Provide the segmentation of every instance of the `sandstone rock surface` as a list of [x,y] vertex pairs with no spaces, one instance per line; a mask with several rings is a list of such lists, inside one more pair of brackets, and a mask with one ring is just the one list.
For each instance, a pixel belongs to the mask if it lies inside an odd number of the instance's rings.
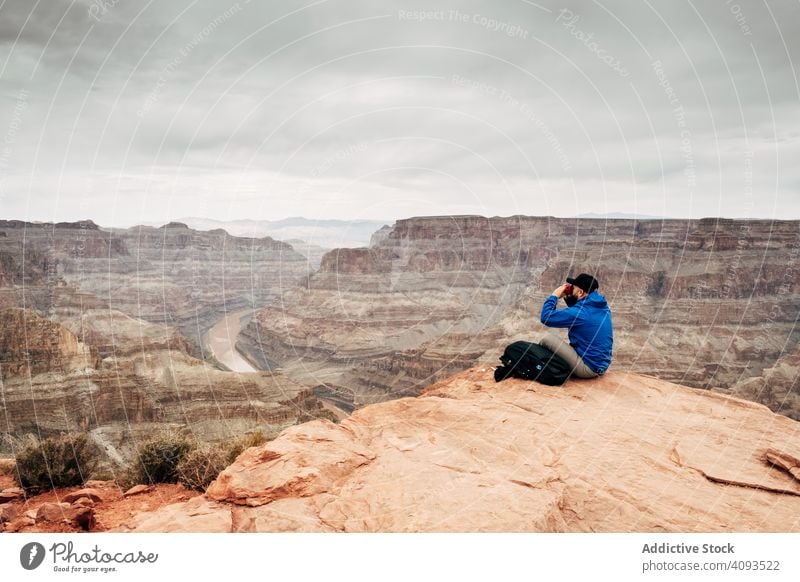
[[800,532],[800,481],[793,470],[800,455],[800,424],[754,403],[635,374],[611,372],[594,381],[571,380],[564,387],[550,387],[514,379],[495,384],[490,368],[473,368],[429,388],[421,395],[363,407],[339,425],[322,420],[286,429],[275,441],[247,450],[213,482],[206,495],[150,513],[139,514],[122,529],[126,531],[326,531],[363,532]]

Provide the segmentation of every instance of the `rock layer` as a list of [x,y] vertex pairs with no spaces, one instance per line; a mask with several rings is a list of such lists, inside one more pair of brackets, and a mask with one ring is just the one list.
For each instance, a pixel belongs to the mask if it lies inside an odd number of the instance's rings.
[[56,317],[63,323],[53,323],[28,310],[14,309],[0,310],[0,344],[12,348],[2,352],[2,400],[0,404],[0,421],[4,426],[0,450],[9,452],[15,448],[12,441],[31,435],[41,438],[60,434],[67,431],[87,431],[105,449],[109,459],[119,462],[140,438],[167,427],[185,427],[201,441],[219,442],[259,429],[268,434],[302,417],[329,416],[311,390],[277,373],[238,374],[221,371],[187,353],[186,341],[174,328],[148,323],[112,309],[83,309],[60,302]]
[[[111,307],[139,319],[177,327],[192,343],[194,356],[201,355],[203,335],[225,312],[264,306],[309,272],[308,260],[287,244],[270,238],[233,237],[223,230],[196,231],[181,223],[170,223],[159,228],[141,226],[121,230],[103,229],[88,220],[74,223],[40,224],[17,221],[0,221],[0,231],[7,234],[0,239],[0,286],[21,285],[23,271],[29,285],[45,285],[51,292],[37,296],[35,308],[47,315],[53,308],[52,288],[67,283],[102,300]],[[0,297],[0,305],[33,305],[34,298],[22,298],[8,288]]]
[[16,376],[27,376],[47,372],[69,373],[75,370],[96,366],[98,361],[96,354],[74,334],[62,325],[42,318],[34,311],[15,308],[0,310],[0,380]]
[[495,384],[491,369],[475,368],[430,388],[422,395],[363,407],[339,425],[319,420],[285,430],[275,441],[246,451],[209,487],[206,496],[135,517],[124,529],[138,531],[196,531],[503,532],[800,532],[800,479],[791,471],[800,455],[800,424],[754,403],[633,374],[612,372],[594,381],[571,380],[563,387],[549,387],[513,379]]
[[206,325],[234,305],[258,305],[279,294],[283,285],[290,284],[308,268],[306,260],[288,245],[268,238],[254,239],[231,237],[223,231],[197,232],[175,222],[159,229],[146,227],[112,232],[85,220],[78,223],[38,224],[0,220],[0,291],[0,377],[2,381],[0,453],[15,450],[14,442],[29,435],[48,437],[67,431],[88,431],[114,462],[121,463],[139,438],[164,428],[184,427],[201,441],[222,441],[257,429],[269,434],[302,418],[331,416],[309,388],[276,373],[258,373],[245,376],[223,372],[195,356],[202,356],[201,341]]

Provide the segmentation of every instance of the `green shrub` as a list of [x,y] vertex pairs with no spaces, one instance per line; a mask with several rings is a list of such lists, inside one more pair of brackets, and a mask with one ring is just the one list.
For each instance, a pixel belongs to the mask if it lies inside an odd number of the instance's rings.
[[140,443],[136,449],[133,461],[128,473],[122,480],[128,484],[140,483],[144,484],[161,483],[173,483],[178,481],[179,477],[177,469],[178,465],[193,448],[193,443],[186,437],[175,431],[167,431],[156,435]]
[[201,492],[205,491],[209,485],[227,465],[225,453],[217,446],[205,445],[188,452],[177,466],[179,482],[189,489],[194,489]]
[[124,489],[136,484],[169,483],[179,482],[188,488],[204,491],[212,481],[246,449],[267,442],[267,438],[260,430],[218,445],[204,444],[198,446],[188,438],[174,431],[169,431],[157,435],[143,442],[137,447],[132,464],[125,472],[117,477],[118,484]]
[[27,491],[33,493],[56,487],[67,487],[85,484],[97,464],[97,450],[86,434],[67,434],[62,436],[29,443],[16,456],[15,478],[20,486]]
[[251,447],[259,446],[267,442],[268,439],[265,436],[260,430],[231,441],[230,441],[225,445],[226,453],[225,460],[226,466],[234,462],[237,457],[245,450]]
[[260,430],[242,437],[234,439],[220,445],[204,444],[192,449],[185,454],[176,467],[177,480],[186,487],[199,491],[205,491],[212,481],[246,449],[266,443],[267,439]]

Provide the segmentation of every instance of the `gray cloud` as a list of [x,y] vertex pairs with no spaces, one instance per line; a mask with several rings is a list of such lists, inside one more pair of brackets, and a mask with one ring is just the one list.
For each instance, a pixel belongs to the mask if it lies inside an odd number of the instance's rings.
[[101,223],[129,224],[206,212],[210,216],[279,218],[290,215],[392,219],[410,215],[459,212],[553,214],[620,211],[681,216],[708,215],[800,217],[800,170],[791,161],[798,150],[800,4],[593,1],[531,2],[326,1],[289,3],[94,0],[31,3],[8,0],[0,8],[0,131],[7,134],[0,166],[3,215],[31,219],[74,219],[91,216]]

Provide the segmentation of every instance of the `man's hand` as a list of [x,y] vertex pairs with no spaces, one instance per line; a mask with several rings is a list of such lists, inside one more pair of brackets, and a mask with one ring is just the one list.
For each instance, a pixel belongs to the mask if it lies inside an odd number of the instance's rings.
[[565,293],[566,285],[567,284],[564,284],[555,289],[552,293],[552,295],[554,295],[559,299],[563,297]]

